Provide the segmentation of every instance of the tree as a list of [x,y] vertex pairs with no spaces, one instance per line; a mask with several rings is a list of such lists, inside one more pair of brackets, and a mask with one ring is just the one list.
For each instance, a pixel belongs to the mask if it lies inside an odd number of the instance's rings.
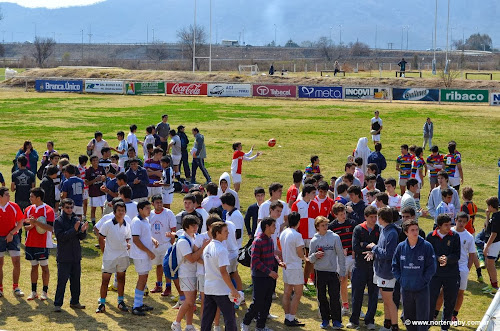
[[[184,27],[177,31],[177,36],[179,43],[183,45],[183,50],[186,57],[192,61],[193,55],[193,34],[197,35],[196,36],[195,46],[196,48],[196,52],[195,56],[201,56],[208,48],[206,44],[207,35],[205,31],[204,27],[197,25],[194,29],[193,25],[189,25],[188,27]],[[196,59],[196,67],[198,70],[200,66],[199,59]]]
[[326,37],[320,37],[316,43],[316,47],[320,49],[322,54],[327,60],[327,61],[331,61],[332,59],[332,49],[331,44],[328,38]]
[[481,34],[477,33],[473,34],[463,42],[463,40],[458,40],[453,42],[453,46],[458,50],[462,50],[464,49],[471,50],[475,50],[492,51],[492,41],[491,37],[487,34]]
[[368,56],[370,53],[370,49],[368,45],[364,43],[357,41],[356,42],[350,45],[350,50],[351,56]]
[[314,45],[315,44],[311,41],[307,40],[306,41],[302,41],[300,45],[300,47],[308,48],[312,48]]
[[39,67],[43,67],[44,62],[51,56],[54,50],[56,43],[53,38],[41,37],[36,36],[33,45],[33,51],[32,55],[36,62]]
[[149,45],[148,44],[147,53],[147,57],[158,62],[159,62],[168,58],[168,50],[165,43],[164,43],[160,41],[156,41]]
[[444,69],[438,72],[439,77],[442,81],[446,88],[451,88],[455,80],[459,77],[460,73],[459,71],[452,70],[449,66],[447,74],[444,70]]
[[286,42],[285,47],[301,47],[291,39],[290,39]]

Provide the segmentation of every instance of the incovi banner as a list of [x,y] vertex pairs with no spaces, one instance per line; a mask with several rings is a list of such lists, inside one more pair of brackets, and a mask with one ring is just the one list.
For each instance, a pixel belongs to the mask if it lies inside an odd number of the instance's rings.
[[292,85],[253,85],[253,96],[262,97],[296,97],[296,86]]
[[440,102],[458,102],[481,103],[485,103],[489,102],[488,98],[489,94],[489,90],[474,90],[452,89],[441,89],[441,95]]
[[167,83],[167,94],[188,95],[207,95],[207,84],[203,83]]
[[251,84],[208,84],[208,96],[232,97],[251,97]]
[[439,89],[415,88],[410,88],[406,89],[400,88],[393,88],[392,94],[393,96],[393,100],[397,100],[420,101],[439,101]]
[[122,81],[116,81],[96,80],[85,80],[85,93],[97,93],[118,94],[122,94],[123,90],[124,82]]
[[391,88],[381,88],[383,87],[378,88],[366,87],[346,87],[344,93],[344,99],[372,99],[389,100],[391,96]]
[[165,82],[161,82],[155,81],[157,82],[137,82],[127,83],[126,86],[126,94],[132,95],[151,94],[164,94],[165,92]]
[[491,105],[498,106],[500,106],[500,93],[491,93]]
[[299,98],[314,98],[335,99],[342,99],[342,87],[334,87],[312,86],[298,86],[298,94]]
[[52,91],[55,92],[83,92],[83,80],[36,80],[35,85],[35,89],[40,92]]

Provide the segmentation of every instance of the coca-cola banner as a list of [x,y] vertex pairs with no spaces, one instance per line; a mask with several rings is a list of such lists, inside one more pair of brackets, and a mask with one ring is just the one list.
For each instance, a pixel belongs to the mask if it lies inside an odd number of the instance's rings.
[[290,85],[253,85],[253,96],[256,97],[296,97],[296,86]]
[[207,95],[207,84],[203,83],[167,83],[167,94],[184,95]]

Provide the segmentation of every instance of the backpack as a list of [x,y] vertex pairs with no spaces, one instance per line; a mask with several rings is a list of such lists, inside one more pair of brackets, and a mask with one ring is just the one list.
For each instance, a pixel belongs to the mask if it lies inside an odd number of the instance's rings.
[[187,237],[183,235],[178,237],[177,241],[170,247],[164,257],[163,262],[163,267],[164,275],[169,279],[173,280],[178,278],[178,270],[184,259],[179,262],[177,259],[177,245],[179,240],[183,239],[187,241],[191,248],[191,241]]
[[38,178],[38,179],[42,180],[44,176],[45,169],[46,167],[50,162],[47,157],[45,161],[42,161],[42,162],[39,168],[36,173],[36,175]]
[[238,256],[237,258],[238,262],[244,266],[249,267],[251,266],[251,251],[253,240],[254,239],[250,239],[244,247],[239,248],[238,252]]

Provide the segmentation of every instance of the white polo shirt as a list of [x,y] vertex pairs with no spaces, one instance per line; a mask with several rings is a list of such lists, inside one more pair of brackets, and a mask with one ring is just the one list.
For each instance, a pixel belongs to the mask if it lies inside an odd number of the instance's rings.
[[282,250],[283,260],[287,266],[287,270],[298,269],[302,269],[302,260],[297,254],[297,247],[305,246],[305,244],[301,234],[293,228],[287,228],[281,233],[280,238],[280,242]]
[[228,238],[228,239],[224,241],[226,247],[228,251],[230,260],[237,258],[238,254],[238,244],[236,238],[236,226],[230,221],[224,221],[227,225],[229,233]]
[[[103,215],[101,219],[96,223],[94,227],[97,228],[98,231],[104,223],[108,221],[113,219],[114,215],[114,214],[112,211],[111,213]],[[124,220],[130,224],[131,223],[131,219],[126,215],[125,214]]]
[[[131,227],[131,231],[132,237],[138,236],[143,245],[151,251],[153,250],[152,236],[151,231],[151,227],[148,219],[144,217],[144,219],[137,215],[132,221]],[[130,257],[134,259],[149,259],[147,253],[139,248],[132,239],[131,244],[130,253]]]
[[131,220],[138,215],[137,204],[138,203],[134,201],[130,201],[130,202],[125,203],[126,207],[126,214],[130,219]]
[[191,263],[183,257],[192,253],[195,239],[194,237],[190,237],[185,231],[182,235],[186,237],[191,243],[191,247],[186,240],[182,239],[178,239],[177,246],[177,260],[180,265],[178,272],[178,276],[181,278],[196,277],[197,267],[197,262]]
[[456,227],[452,227],[451,230],[456,232],[460,237],[461,244],[460,257],[458,263],[460,272],[469,272],[468,263],[469,258],[469,254],[478,252],[476,249],[474,237],[466,230],[459,232],[456,231]]
[[236,240],[238,249],[242,247],[243,237],[243,230],[245,226],[244,222],[244,218],[240,211],[238,209],[234,209],[233,211],[227,213],[226,216],[226,222],[231,221],[234,225],[236,229]]
[[201,232],[206,232],[206,222],[209,216],[208,212],[203,208],[201,207],[197,208],[194,210],[199,213],[202,217]]
[[[196,248],[200,248],[203,246],[203,242],[206,240],[210,240],[210,238],[207,232],[203,232],[200,234],[196,235],[195,241],[194,242],[194,246],[198,247]],[[197,275],[205,275],[205,268],[203,263],[197,262]]]
[[201,206],[208,212],[213,208],[217,208],[217,207],[221,206],[221,202],[219,197],[215,195],[210,195],[203,199]]
[[171,245],[171,240],[165,236],[165,232],[170,232],[172,228],[176,228],[177,222],[174,213],[170,209],[164,208],[159,214],[153,209],[150,214],[149,219],[149,223],[151,227],[152,237],[158,241],[160,246],[161,245],[165,244],[169,246]]
[[205,294],[208,295],[219,295],[217,296],[229,295],[230,290],[224,281],[220,272],[220,267],[224,267],[229,265],[229,254],[227,250],[220,241],[213,239],[210,244],[207,245],[203,252],[203,259],[205,267]]
[[131,240],[131,232],[130,223],[125,220],[121,226],[114,217],[112,219],[104,223],[98,232],[106,238],[104,251],[103,256],[103,260],[114,260],[121,257],[128,257],[127,239]]

